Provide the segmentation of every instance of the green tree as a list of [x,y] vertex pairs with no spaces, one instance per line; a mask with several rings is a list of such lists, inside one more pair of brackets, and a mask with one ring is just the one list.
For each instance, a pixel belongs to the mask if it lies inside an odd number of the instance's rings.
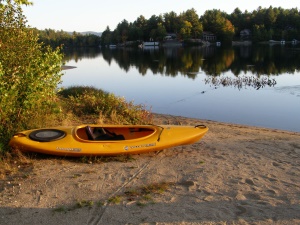
[[[288,9],[274,8],[271,6],[268,8],[259,7],[252,12],[244,11],[243,13],[238,7],[230,14],[215,9],[206,11],[199,19],[195,9],[191,9],[178,15],[172,11],[159,16],[153,15],[147,20],[142,14],[133,23],[129,23],[128,30],[127,40],[134,41],[139,40],[148,41],[149,39],[154,40],[161,40],[161,35],[165,31],[170,34],[175,34],[179,39],[196,38],[200,37],[203,30],[213,32],[220,41],[230,43],[234,36],[239,39],[241,30],[249,29],[254,36],[253,42],[260,40],[265,41],[271,38],[278,40],[279,39],[284,38],[288,40],[296,39],[300,40],[300,14],[297,8]],[[111,34],[111,40],[117,42],[121,40],[116,28]],[[102,34],[102,40],[104,37]]]
[[165,13],[163,16],[164,20],[164,24],[163,22],[165,28],[168,33],[177,33],[178,29],[178,18],[177,14],[173,11],[169,12],[171,13]]
[[158,40],[157,39],[157,35],[156,30],[157,32],[158,25],[160,21],[159,17],[158,17],[154,15],[152,15],[147,22],[147,28],[146,33],[149,38],[149,40],[154,41]]
[[213,32],[217,37],[220,40],[226,42],[230,42],[232,39],[234,35],[235,31],[235,29],[231,22],[225,17],[226,15],[219,10],[207,10],[203,16],[201,18],[202,23],[204,28],[204,30]]
[[180,37],[183,39],[187,39],[191,37],[192,29],[192,24],[188,21],[184,20],[186,21],[183,21],[180,31]]
[[191,8],[193,9],[188,10],[181,15],[184,19],[185,20],[184,27],[186,27],[188,22],[189,22],[191,26],[190,29],[191,29],[190,33],[190,37],[199,38],[203,31],[203,29],[202,25],[199,20],[199,17],[195,10],[195,9]]
[[267,30],[264,25],[254,25],[252,29],[253,31],[253,40],[254,42],[258,42],[272,39],[274,33],[272,29]]
[[162,23],[159,23],[158,26],[156,34],[157,35],[157,39],[161,41],[163,40],[163,39],[167,34],[166,30]]
[[101,36],[101,45],[109,45],[111,42],[111,32],[109,27],[108,25],[105,31],[104,30]]
[[233,12],[229,15],[228,19],[234,24],[235,28],[236,36],[239,36],[241,30],[246,29],[244,28],[248,28],[246,22],[245,24],[245,19],[244,15],[240,9],[239,8],[235,8]]
[[45,119],[53,112],[56,99],[56,92],[57,86],[61,79],[62,74],[61,71],[62,55],[59,49],[53,50],[49,47],[44,47],[38,41],[38,36],[34,33],[33,29],[29,29],[26,25],[26,19],[19,4],[18,3],[22,1],[5,0],[7,1],[1,1],[0,8],[0,101],[0,151],[6,149],[8,141],[13,133],[19,130],[26,129],[37,125],[37,120],[46,121]]
[[128,39],[129,28],[129,24],[127,20],[124,19],[122,22],[117,25],[116,31],[117,35],[117,39],[119,43],[125,43]]
[[266,11],[265,14],[265,20],[264,24],[267,29],[271,29],[274,25],[276,21],[277,17],[275,10],[274,10],[271,5]]
[[133,24],[136,28],[136,31],[139,37],[139,40],[146,40],[146,36],[145,35],[147,27],[147,21],[145,17],[141,15],[142,16],[139,16]]

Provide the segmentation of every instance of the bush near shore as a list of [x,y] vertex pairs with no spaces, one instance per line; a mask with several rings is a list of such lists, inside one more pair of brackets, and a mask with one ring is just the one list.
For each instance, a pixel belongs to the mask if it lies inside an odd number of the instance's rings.
[[[52,109],[48,111],[46,115],[44,111],[35,113],[33,119],[26,125],[26,129],[33,129],[37,128],[58,126],[65,125],[75,125],[85,123],[96,123],[101,124],[105,123],[114,124],[147,124],[152,123],[152,114],[150,110],[147,110],[145,105],[136,104],[132,101],[126,101],[124,97],[119,97],[115,95],[93,87],[81,86],[74,86],[62,90],[57,93],[57,97],[55,103],[52,104]],[[0,154],[5,155],[6,152],[11,151],[7,145],[11,136],[19,130],[12,129],[7,139],[2,142]]]
[[151,110],[147,110],[145,105],[140,104],[136,104],[132,101],[128,101],[123,97],[119,97],[115,95],[93,87],[83,86],[74,86],[63,90],[58,93],[61,103],[62,110],[64,115],[71,114],[73,118],[84,122],[84,118],[88,117],[93,118],[91,122],[96,123],[127,124],[148,124],[152,122],[152,115],[150,111]]

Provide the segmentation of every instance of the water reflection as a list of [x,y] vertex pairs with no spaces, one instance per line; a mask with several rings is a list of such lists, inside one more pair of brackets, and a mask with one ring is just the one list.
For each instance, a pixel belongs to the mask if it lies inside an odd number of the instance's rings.
[[126,98],[129,102],[133,99],[135,103],[148,105],[154,112],[227,122],[285,129],[289,130],[300,131],[300,106],[299,102],[300,74],[300,49],[289,47],[260,45],[262,46],[245,46],[229,48],[208,47],[188,48],[108,49],[84,49],[66,53],[66,64],[78,68],[71,70],[66,70],[62,85],[66,86],[79,85],[93,86]]
[[[95,58],[101,55],[106,62],[110,65],[112,61],[115,61],[121,69],[127,72],[132,68],[136,68],[141,75],[145,75],[149,71],[156,75],[175,77],[181,75],[194,79],[200,73],[204,73],[209,76],[217,77],[229,71],[237,77],[242,74],[249,73],[259,78],[262,75],[279,75],[284,73],[288,73],[292,74],[300,70],[300,46],[292,47],[273,46],[265,45],[259,45],[257,46],[243,46],[227,48],[207,47],[181,48],[168,48],[124,49],[120,48],[114,49],[99,49],[101,48],[69,50],[65,54],[65,58],[66,62],[74,58],[76,62],[84,58]],[[237,82],[233,81],[228,83],[234,84]],[[260,78],[255,81],[260,82]],[[209,80],[215,81],[213,78]]]
[[88,58],[93,59],[100,56],[101,54],[101,49],[99,48],[69,48],[64,50],[64,61],[67,62],[71,60],[74,60],[76,63],[84,58]]

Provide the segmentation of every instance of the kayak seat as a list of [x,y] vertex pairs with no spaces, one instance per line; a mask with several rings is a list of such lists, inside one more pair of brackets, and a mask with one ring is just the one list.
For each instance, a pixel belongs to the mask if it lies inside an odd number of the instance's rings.
[[90,126],[86,126],[85,129],[89,140],[95,140],[96,137],[94,135],[92,130]]
[[87,126],[85,127],[87,135],[89,140],[125,140],[125,139],[123,135],[118,135],[114,133],[111,133],[107,134],[105,130],[102,128],[94,128],[94,132],[90,126]]

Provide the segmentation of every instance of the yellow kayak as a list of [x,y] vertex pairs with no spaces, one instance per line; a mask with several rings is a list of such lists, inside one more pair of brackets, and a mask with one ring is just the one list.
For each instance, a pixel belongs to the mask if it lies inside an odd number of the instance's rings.
[[129,154],[136,154],[153,151],[156,151],[175,146],[182,145],[191,144],[201,139],[208,130],[206,126],[202,125],[190,126],[162,125],[157,126],[155,125],[79,125],[81,126],[57,127],[23,131],[15,134],[10,141],[10,146],[24,152],[33,152],[63,156],[91,156]]

